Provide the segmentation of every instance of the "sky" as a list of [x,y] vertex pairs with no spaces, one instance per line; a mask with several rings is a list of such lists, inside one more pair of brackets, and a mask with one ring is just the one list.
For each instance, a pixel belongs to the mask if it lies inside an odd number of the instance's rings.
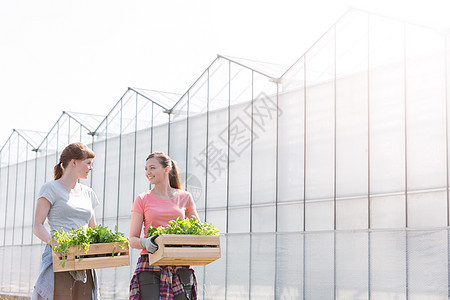
[[111,0],[81,0],[77,1],[61,0],[0,0],[0,148],[6,142],[13,129],[22,129],[48,132],[64,110],[105,116],[129,86],[183,94],[219,54],[274,63],[290,66],[341,16],[351,7],[370,11],[445,30],[450,28],[449,12],[450,0],[279,0],[275,1],[259,0],[176,0],[172,1],[134,0],[127,1]]

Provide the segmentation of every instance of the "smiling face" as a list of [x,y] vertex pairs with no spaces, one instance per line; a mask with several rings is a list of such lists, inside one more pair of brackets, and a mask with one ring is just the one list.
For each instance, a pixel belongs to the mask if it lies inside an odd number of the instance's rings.
[[78,176],[78,178],[83,179],[87,179],[88,176],[90,171],[93,170],[93,165],[92,167],[93,159],[91,158],[87,158],[89,159],[79,160],[74,160],[74,166],[77,172]]
[[155,184],[162,183],[166,181],[168,181],[168,174],[170,170],[170,168],[168,167],[164,168],[159,162],[156,158],[151,158],[146,161],[145,168],[145,174],[150,183],[151,184]]

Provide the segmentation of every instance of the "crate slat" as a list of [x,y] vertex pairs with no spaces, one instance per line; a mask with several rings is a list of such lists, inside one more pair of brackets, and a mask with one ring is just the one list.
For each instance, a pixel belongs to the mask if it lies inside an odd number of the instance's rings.
[[178,266],[201,265],[206,265],[220,258],[221,257],[220,240],[219,236],[179,235],[171,234],[169,235],[162,235],[156,238],[155,242],[158,244],[158,250],[153,254],[149,254],[149,261],[150,265],[163,265]]
[[[71,247],[67,256],[64,267],[61,266],[62,259],[58,257],[55,252],[52,253],[53,265],[53,272],[60,272],[77,270],[94,269],[114,267],[125,266],[130,265],[129,248],[127,244],[123,244],[124,249],[121,248],[122,243],[115,242],[117,243],[113,243],[91,244],[86,254],[83,248],[80,249],[76,246]],[[76,258],[79,254],[82,258]],[[106,256],[95,257],[99,255],[104,255]],[[115,254],[112,257],[113,249]]]

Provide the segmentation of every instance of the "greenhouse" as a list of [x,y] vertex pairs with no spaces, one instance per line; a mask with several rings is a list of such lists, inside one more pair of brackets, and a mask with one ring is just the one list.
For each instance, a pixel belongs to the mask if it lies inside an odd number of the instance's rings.
[[[64,146],[71,142],[82,141],[95,151],[94,169],[84,184],[91,186],[101,201],[95,212],[98,223],[128,234],[132,205],[136,196],[150,187],[144,173],[145,158],[153,151],[165,151],[178,163],[184,187],[192,194],[202,221],[213,224],[220,229],[222,258],[208,265],[195,267],[201,299],[448,299],[450,287],[449,260],[450,255],[449,154],[450,36],[438,30],[359,10],[351,9],[326,32],[290,67],[220,55],[213,61],[184,94],[129,87],[105,116],[74,112],[63,112],[48,133],[15,129],[0,149],[0,294],[30,296],[38,273],[44,245],[32,232],[36,196],[43,183],[53,179],[52,171]],[[130,281],[140,251],[132,249],[130,266],[98,270],[103,299],[128,299]]]

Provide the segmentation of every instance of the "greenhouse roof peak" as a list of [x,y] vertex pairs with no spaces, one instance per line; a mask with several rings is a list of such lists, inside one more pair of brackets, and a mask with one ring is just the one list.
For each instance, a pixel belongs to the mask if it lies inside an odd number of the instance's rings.
[[34,149],[36,149],[39,144],[40,144],[41,140],[45,137],[47,133],[45,132],[29,130],[21,129],[13,129],[11,134],[10,136],[5,143],[1,148],[2,150],[6,144],[7,144],[9,139],[16,133],[18,135],[24,140]]
[[167,110],[170,110],[180,98],[182,95],[178,93],[173,92],[169,92],[156,90],[141,88],[134,87],[130,87],[129,89],[139,94],[153,102],[154,102]]
[[219,55],[217,56],[223,58],[240,65],[248,68],[263,75],[271,78],[275,80],[281,76],[289,67],[285,65],[275,63],[243,58],[217,54]]
[[96,129],[98,125],[105,117],[104,115],[99,115],[86,113],[76,112],[67,111],[63,111],[63,114],[66,114],[80,124],[84,126],[89,130],[92,132]]

